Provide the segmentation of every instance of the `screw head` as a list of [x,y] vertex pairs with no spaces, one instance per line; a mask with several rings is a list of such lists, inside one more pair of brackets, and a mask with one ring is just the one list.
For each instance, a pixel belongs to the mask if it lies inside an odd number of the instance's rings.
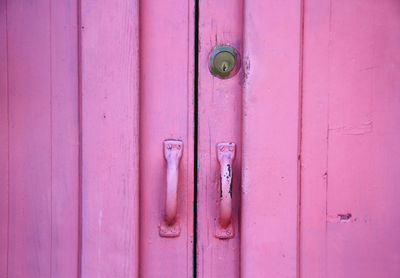
[[228,45],[219,45],[214,48],[210,55],[210,60],[209,67],[212,74],[222,79],[229,78],[236,74],[239,69],[240,65],[240,61],[238,53],[234,48]]

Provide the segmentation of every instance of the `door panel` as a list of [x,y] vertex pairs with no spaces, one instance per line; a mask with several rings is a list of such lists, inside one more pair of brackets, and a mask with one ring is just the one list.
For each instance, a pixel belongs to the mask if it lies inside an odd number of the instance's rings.
[[[193,202],[194,188],[193,184],[194,158],[194,86],[194,5],[193,1],[152,1],[141,1],[140,14],[141,25],[140,46],[141,71],[140,88],[140,238],[140,277],[192,277],[193,271]],[[163,142],[168,139],[180,140],[184,146],[178,169],[177,214],[174,224],[180,227],[180,235],[175,237],[160,237],[160,226],[169,229],[164,223],[166,212],[166,200],[167,164],[164,154],[164,147]]]
[[78,123],[78,82],[77,35],[77,7],[75,2],[71,1],[58,2],[51,5],[49,1],[37,1],[33,3],[25,1],[2,1],[0,5],[1,9],[1,62],[1,132],[2,136],[1,147],[1,207],[0,218],[2,230],[1,237],[1,277],[75,277],[78,271],[78,222],[79,210]]
[[304,15],[304,67],[302,153],[302,198],[301,275],[305,277],[398,277],[400,262],[400,212],[398,203],[400,170],[399,156],[400,122],[400,73],[398,48],[400,41],[400,6],[398,1],[306,1]]
[[[36,276],[51,277],[51,240],[52,236],[51,227],[51,180],[52,174],[51,151],[51,78],[50,69],[51,65],[50,52],[50,13],[48,9],[48,1],[41,1],[31,8],[22,2],[8,3],[7,10],[8,44],[8,89],[9,117],[8,121],[9,129],[9,177],[8,206],[9,210],[8,231],[8,275],[12,277],[23,277]],[[25,18],[27,26],[21,24]],[[24,164],[27,160],[31,164]],[[46,6],[46,12],[42,11]]]
[[[400,53],[400,6],[397,0],[373,1],[286,0],[282,1],[188,1],[124,0],[108,2],[39,0],[35,1],[0,1],[0,276],[13,278],[28,277],[85,277],[217,277],[396,278],[400,270],[400,212],[398,203],[400,172]],[[236,75],[222,80],[209,72],[211,50],[220,45],[228,45],[236,49],[241,66]],[[166,159],[164,140],[179,140],[183,147],[179,166],[175,168]],[[174,185],[174,173],[177,180],[177,216],[166,224],[167,200],[168,185]],[[223,163],[217,143],[235,143],[235,161]],[[230,193],[232,197],[232,226],[221,227],[221,203],[229,209]],[[222,184],[231,190],[221,197]]]
[[243,95],[243,172],[241,222],[241,277],[296,277],[297,270],[298,204],[298,169],[300,82],[301,44],[301,1],[246,1],[245,5],[244,50],[244,61],[245,77]]
[[[197,207],[198,222],[197,231],[197,269],[198,277],[239,277],[240,257],[240,235],[239,222],[241,167],[241,98],[242,70],[230,79],[220,79],[211,74],[209,68],[209,61],[210,53],[216,45],[230,44],[240,53],[242,49],[242,1],[206,1],[199,2],[199,49],[198,114],[198,163],[197,167],[198,177],[197,188],[198,192]],[[221,239],[216,237],[216,233],[219,228],[220,182],[220,167],[217,157],[217,144],[222,142],[233,142],[236,146],[236,152],[232,170],[233,177],[232,190],[232,225],[234,237],[230,239]]]
[[81,141],[82,232],[82,262],[81,277],[138,277],[139,215],[139,185],[138,181],[139,151],[138,141],[139,133],[139,100],[138,16],[138,1],[121,1],[117,4],[109,2],[100,4],[82,0],[81,5]]

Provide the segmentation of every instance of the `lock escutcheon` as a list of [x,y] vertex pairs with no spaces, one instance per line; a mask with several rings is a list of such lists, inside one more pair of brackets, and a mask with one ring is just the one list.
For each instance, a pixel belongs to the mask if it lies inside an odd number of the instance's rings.
[[240,61],[238,53],[234,48],[228,45],[220,45],[215,47],[212,51],[210,55],[209,67],[212,74],[222,79],[226,79],[231,77],[235,75],[239,69],[240,65]]

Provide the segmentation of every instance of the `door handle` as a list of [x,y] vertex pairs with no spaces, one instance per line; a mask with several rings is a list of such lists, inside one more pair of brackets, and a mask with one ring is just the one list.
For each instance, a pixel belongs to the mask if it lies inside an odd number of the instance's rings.
[[234,237],[234,233],[232,225],[232,196],[233,174],[233,163],[235,156],[235,143],[227,143],[223,142],[217,144],[217,156],[220,166],[220,193],[219,215],[217,227],[216,232],[216,237],[223,239],[230,238]]
[[179,140],[164,140],[164,156],[167,162],[166,183],[165,213],[165,218],[161,221],[160,226],[159,234],[163,237],[175,237],[179,236],[180,232],[180,226],[177,220],[177,198],[179,175],[179,165],[183,150],[183,142]]

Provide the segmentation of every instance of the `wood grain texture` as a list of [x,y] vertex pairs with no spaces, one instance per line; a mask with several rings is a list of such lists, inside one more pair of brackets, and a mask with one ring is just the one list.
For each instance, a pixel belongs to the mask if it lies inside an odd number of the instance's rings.
[[[141,86],[140,109],[140,239],[140,277],[193,277],[193,243],[194,149],[194,1],[162,1],[150,0],[141,2],[140,13],[141,27],[140,46]],[[159,236],[159,225],[165,219],[166,207],[166,182],[167,164],[164,156],[163,141],[167,139],[181,140],[183,144],[183,150],[179,168],[177,196],[177,221],[181,231],[178,237],[168,238]]]
[[51,277],[51,150],[51,86],[50,63],[50,14],[48,1],[38,1],[31,5],[26,2],[8,1],[7,11],[9,95],[9,154],[10,158],[9,171],[9,248],[8,277]]
[[52,248],[51,261],[51,278],[69,278],[78,277],[79,249],[79,217],[79,203],[80,199],[79,182],[79,109],[78,76],[78,13],[77,0],[51,1],[51,48],[50,52],[51,58],[50,68],[51,72],[51,103],[52,107],[51,114],[52,185],[51,200],[52,220],[51,225],[52,233],[51,244]]
[[301,1],[289,1],[245,1],[244,48],[244,58],[245,80],[243,94],[243,151],[242,155],[243,171],[242,175],[241,240],[241,277],[297,277],[298,199],[298,153],[300,77],[301,15]]
[[87,0],[81,0],[81,74],[82,168],[82,261],[81,276],[86,278],[97,277],[138,277],[139,212],[138,169],[139,162],[138,139],[139,116],[138,105],[139,96],[138,89],[139,84],[138,65],[138,1],[123,1],[99,3]]
[[[240,277],[240,240],[241,236],[239,212],[240,200],[241,168],[241,110],[242,70],[230,79],[220,79],[212,75],[209,70],[209,55],[216,45],[229,44],[242,53],[243,12],[243,1],[212,1],[206,0],[199,2],[199,54],[198,111],[198,160],[197,164],[198,180],[197,187],[198,191],[197,254],[197,271],[198,277]],[[222,240],[216,237],[216,232],[219,225],[220,185],[220,165],[217,158],[217,144],[222,142],[233,142],[236,146],[236,155],[232,170],[233,177],[232,188],[232,219],[234,234],[234,238]]]
[[305,2],[304,11],[303,70],[302,117],[301,172],[301,211],[300,256],[300,277],[327,277],[326,266],[327,261],[326,244],[326,212],[328,168],[328,94],[326,90],[330,83],[329,72],[325,67],[329,64],[330,28],[329,24],[330,10],[330,5],[329,1],[310,0]]
[[7,277],[8,259],[8,194],[9,182],[8,184],[9,176],[8,177],[9,170],[9,154],[8,143],[9,139],[8,128],[8,87],[7,78],[8,80],[7,71],[7,8],[6,1],[1,1],[0,4],[0,77],[0,277]]
[[[400,58],[398,50],[400,40],[399,1],[381,1],[306,1],[305,12],[304,82],[303,147],[304,158],[303,179],[302,221],[302,255],[301,274],[305,277],[383,277],[387,278],[398,277],[400,262],[399,246],[400,216],[398,205],[400,170],[399,166],[400,90]],[[318,133],[319,142],[315,144],[312,135],[313,131]],[[325,166],[315,167],[316,160],[326,161]],[[309,156],[315,146],[323,152]],[[318,260],[312,259],[319,254],[324,255]],[[321,204],[321,199],[326,199],[326,205]],[[322,134],[326,135],[324,144]],[[316,54],[323,59],[317,59]]]
[[8,1],[6,5],[2,4],[7,14],[7,33],[8,91],[2,92],[2,98],[8,94],[8,113],[9,139],[8,146],[9,166],[8,186],[9,205],[8,250],[7,277],[76,277],[78,270],[78,115],[77,86],[77,8],[74,1],[53,4],[48,1],[27,2],[23,1]]

